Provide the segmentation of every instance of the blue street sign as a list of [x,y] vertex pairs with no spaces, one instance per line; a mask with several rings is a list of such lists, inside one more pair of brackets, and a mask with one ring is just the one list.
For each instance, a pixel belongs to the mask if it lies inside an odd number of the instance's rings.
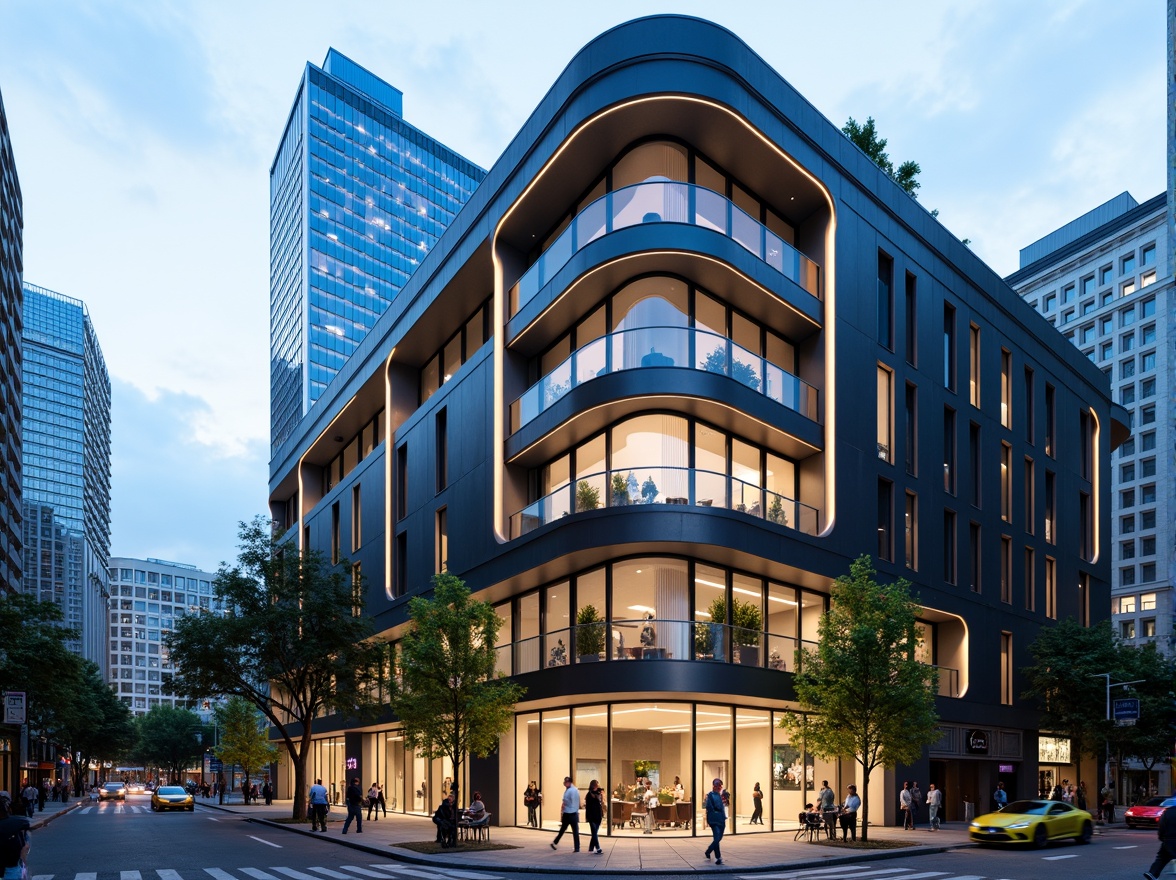
[[1113,700],[1112,705],[1113,717],[1115,721],[1131,721],[1138,720],[1140,716],[1140,702],[1138,698],[1121,698]]

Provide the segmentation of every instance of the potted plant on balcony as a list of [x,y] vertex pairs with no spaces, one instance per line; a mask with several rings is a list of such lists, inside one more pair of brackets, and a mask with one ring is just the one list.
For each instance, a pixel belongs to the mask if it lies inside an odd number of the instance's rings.
[[782,502],[782,496],[774,494],[770,505],[769,505],[767,517],[770,522],[784,526],[788,526],[788,518]]
[[[735,652],[734,661],[742,665],[760,666],[759,654],[760,632],[762,625],[762,613],[757,604],[734,598],[732,604],[731,627],[731,637]],[[726,622],[726,606],[725,599],[720,597],[713,600],[709,609],[713,622],[720,624]]]
[[577,484],[575,502],[575,510],[578,512],[597,509],[600,505],[600,495],[599,490],[594,487],[586,480],[580,480]]
[[576,646],[579,662],[594,662],[599,660],[604,649],[605,625],[594,606],[590,604],[582,607],[577,614]]
[[612,476],[610,485],[611,491],[611,506],[627,506],[630,502],[627,484],[625,477],[619,473],[614,472]]

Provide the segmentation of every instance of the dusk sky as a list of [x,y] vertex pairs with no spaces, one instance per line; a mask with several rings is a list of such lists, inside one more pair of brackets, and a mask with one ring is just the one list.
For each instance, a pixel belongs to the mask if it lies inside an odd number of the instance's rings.
[[635,16],[673,11],[713,19],[743,39],[835,125],[873,115],[895,164],[912,158],[922,165],[920,201],[1002,276],[1016,269],[1019,249],[1126,189],[1141,201],[1165,190],[1166,4],[1160,0],[920,2],[590,2],[297,2],[3,0],[0,4],[0,83],[24,199],[24,280],[86,301],[113,383],[113,555],[170,559],[210,569],[236,556],[237,522],[266,511],[268,452],[268,171],[306,60],[319,65],[331,45],[403,91],[405,120],[486,169],[491,166],[576,51],[600,33]]

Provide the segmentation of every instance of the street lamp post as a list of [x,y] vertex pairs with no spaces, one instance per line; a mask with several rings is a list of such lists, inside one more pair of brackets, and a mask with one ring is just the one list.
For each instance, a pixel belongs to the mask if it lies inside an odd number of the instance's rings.
[[[1111,682],[1111,672],[1090,674],[1094,677],[1104,677],[1106,684],[1106,721],[1111,722],[1111,699],[1110,695],[1112,687],[1124,687],[1145,682],[1145,680],[1138,680],[1115,683]],[[1104,769],[1104,785],[1111,785],[1110,763],[1111,765],[1109,731],[1106,741],[1106,757]],[[1120,767],[1120,778],[1119,782],[1121,787],[1122,768]]]

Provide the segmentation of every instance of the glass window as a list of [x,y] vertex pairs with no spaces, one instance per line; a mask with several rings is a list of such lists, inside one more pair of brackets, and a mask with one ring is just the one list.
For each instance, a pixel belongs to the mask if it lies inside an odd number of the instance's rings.
[[1099,273],[1099,284],[1104,285],[1109,282],[1112,275],[1113,269],[1112,265],[1107,265],[1100,268]]
[[1153,271],[1144,272],[1140,277],[1140,288],[1145,288],[1155,283],[1157,275],[1156,271],[1152,270]]
[[1140,360],[1140,367],[1141,371],[1148,371],[1156,369],[1156,352],[1152,351],[1141,355]]
[[1045,295],[1042,300],[1042,312],[1052,312],[1056,306],[1057,302],[1056,294],[1051,292],[1051,293]]
[[1144,319],[1155,315],[1155,298],[1149,299],[1141,303],[1141,315]]
[[612,627],[620,632],[614,636],[614,650],[623,644],[630,658],[661,659],[689,659],[692,655],[693,629],[689,607],[689,594],[686,562],[680,559],[643,558],[614,564],[612,571],[613,615]]
[[1128,254],[1121,259],[1120,270],[1120,274],[1134,273],[1136,264],[1134,254]]

